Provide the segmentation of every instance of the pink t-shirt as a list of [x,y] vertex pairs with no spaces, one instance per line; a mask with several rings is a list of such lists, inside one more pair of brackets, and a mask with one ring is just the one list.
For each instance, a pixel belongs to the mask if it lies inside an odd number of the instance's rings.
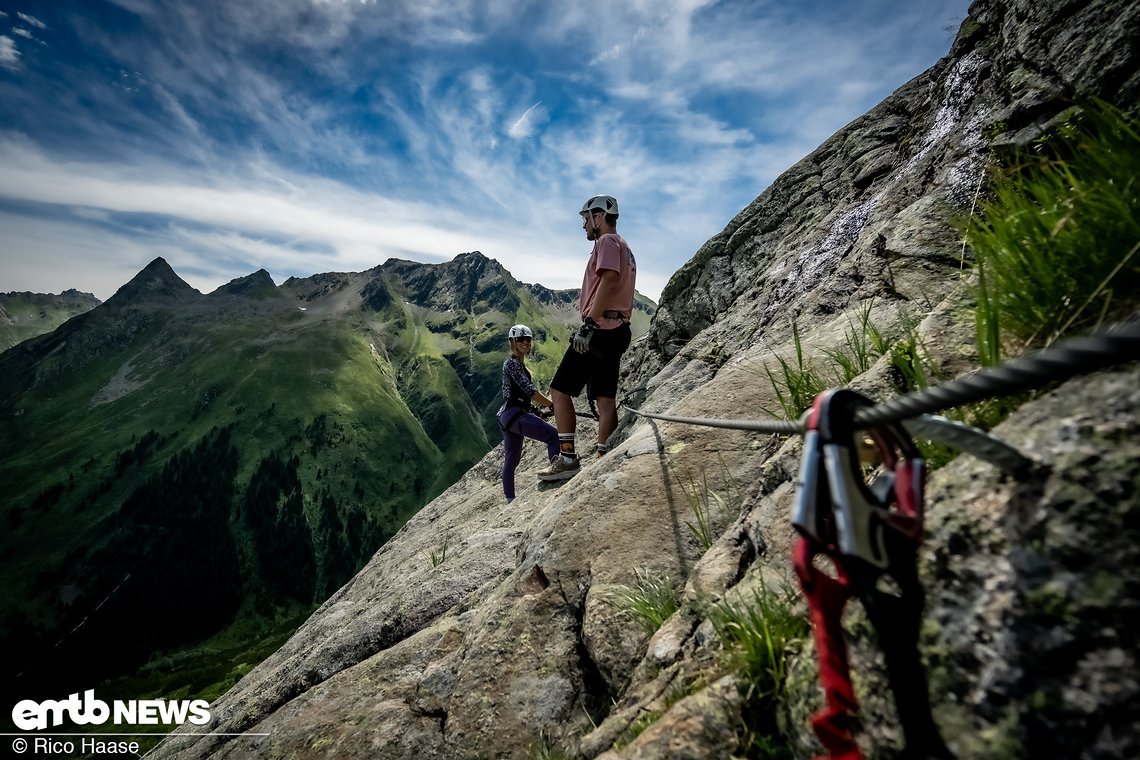
[[[633,253],[624,239],[615,233],[608,233],[596,240],[584,275],[580,298],[580,311],[582,315],[591,314],[602,329],[613,329],[630,320],[634,299],[636,275],[636,261]],[[619,275],[616,300],[607,303],[593,304],[601,281],[599,273],[603,270],[617,271]],[[603,318],[602,311],[620,311],[624,319]]]

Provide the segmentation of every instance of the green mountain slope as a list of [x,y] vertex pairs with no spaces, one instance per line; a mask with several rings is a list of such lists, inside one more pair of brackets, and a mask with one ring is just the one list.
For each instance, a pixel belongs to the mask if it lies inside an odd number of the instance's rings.
[[[340,586],[421,506],[467,471],[499,438],[494,421],[507,326],[525,320],[540,338],[532,365],[539,380],[548,381],[569,335],[565,290],[550,297],[513,279],[499,264],[474,252],[437,266],[392,260],[368,272],[322,274],[277,285],[262,271],[203,295],[185,283],[159,258],[105,303],[0,354],[0,429],[8,445],[0,462],[5,530],[0,543],[0,646],[27,654],[6,678],[21,698],[56,695],[141,671],[129,687],[155,693],[191,686],[200,692],[223,679]],[[156,669],[156,661],[181,665]]]
[[94,295],[73,290],[68,290],[58,295],[17,292],[0,293],[0,352],[27,339],[52,331],[68,319],[91,309],[101,303]]

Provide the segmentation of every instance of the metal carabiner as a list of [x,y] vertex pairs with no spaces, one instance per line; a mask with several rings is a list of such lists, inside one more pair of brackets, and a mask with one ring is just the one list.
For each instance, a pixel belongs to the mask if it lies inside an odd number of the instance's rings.
[[836,522],[836,544],[840,554],[858,559],[886,571],[891,564],[889,533],[899,534],[916,545],[921,541],[923,486],[925,478],[925,462],[913,441],[899,426],[885,426],[868,431],[869,437],[880,457],[883,470],[870,485],[866,483],[859,454],[854,417],[856,410],[874,405],[870,399],[850,389],[835,389],[824,393],[818,405],[818,425],[831,500]]
[[[931,717],[927,685],[917,647],[924,595],[917,576],[916,558],[922,535],[925,463],[915,443],[899,425],[886,425],[866,431],[883,469],[869,485],[863,472],[854,417],[857,410],[873,402],[849,389],[833,389],[818,396],[807,418],[803,461],[800,468],[799,491],[792,522],[801,535],[794,550],[793,563],[810,607],[827,708],[813,716],[813,727],[833,760],[860,758],[851,729],[858,706],[851,686],[846,644],[840,620],[846,600],[855,593],[864,605],[886,659],[889,680],[909,752],[917,757],[952,758]],[[817,555],[828,555],[835,566],[837,577],[831,578],[814,566]],[[878,587],[883,575],[893,578],[898,594]]]

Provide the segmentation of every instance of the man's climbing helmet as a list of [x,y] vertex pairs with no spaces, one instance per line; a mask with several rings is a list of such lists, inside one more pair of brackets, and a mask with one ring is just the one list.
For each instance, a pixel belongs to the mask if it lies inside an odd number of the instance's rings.
[[611,196],[605,195],[599,195],[589,198],[584,204],[579,214],[584,214],[591,213],[595,211],[601,211],[607,214],[611,214],[615,216],[619,216],[618,204],[617,200]]
[[511,340],[515,340],[519,338],[528,338],[533,339],[533,335],[531,330],[527,325],[519,324],[511,327],[508,332],[508,338]]

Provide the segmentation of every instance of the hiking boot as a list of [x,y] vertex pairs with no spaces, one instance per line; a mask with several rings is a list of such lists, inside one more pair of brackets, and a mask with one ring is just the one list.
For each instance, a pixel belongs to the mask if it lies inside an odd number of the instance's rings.
[[567,459],[561,455],[556,455],[550,462],[547,468],[538,471],[537,476],[540,480],[547,481],[554,481],[568,479],[576,475],[580,468],[580,463],[577,457],[571,460]]

